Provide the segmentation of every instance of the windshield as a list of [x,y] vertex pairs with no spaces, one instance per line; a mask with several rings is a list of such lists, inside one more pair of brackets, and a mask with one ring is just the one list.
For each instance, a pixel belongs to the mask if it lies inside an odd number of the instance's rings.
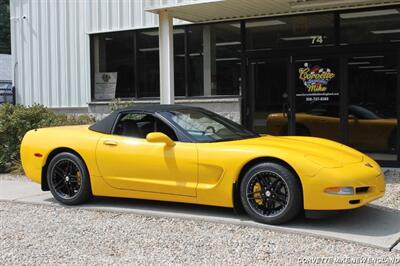
[[179,128],[188,134],[197,142],[212,142],[236,140],[258,137],[259,135],[249,131],[237,124],[216,114],[204,110],[194,109],[185,109],[183,110],[176,110],[161,113],[165,117]]
[[378,115],[371,111],[361,106],[355,105],[350,105],[349,108],[349,114],[353,114],[354,115],[358,118],[363,119],[380,119],[380,117]]

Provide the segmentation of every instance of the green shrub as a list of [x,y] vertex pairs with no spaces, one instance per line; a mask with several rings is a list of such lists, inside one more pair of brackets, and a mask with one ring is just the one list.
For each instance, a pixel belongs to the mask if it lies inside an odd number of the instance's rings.
[[109,107],[111,111],[114,111],[123,108],[131,106],[135,105],[134,104],[134,102],[130,100],[123,100],[119,98],[117,98],[115,99],[109,103]]
[[93,118],[87,115],[81,115],[77,116],[73,115],[58,114],[53,112],[41,105],[36,104],[28,107],[21,105],[4,104],[0,106],[0,172],[8,172],[14,169],[21,169],[20,164],[20,156],[19,154],[21,141],[26,132],[32,129],[55,126],[68,125],[90,124],[94,122]]

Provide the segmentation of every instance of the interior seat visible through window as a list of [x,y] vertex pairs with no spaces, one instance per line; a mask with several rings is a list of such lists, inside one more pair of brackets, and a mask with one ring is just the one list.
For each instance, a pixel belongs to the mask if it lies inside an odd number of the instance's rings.
[[124,120],[126,121],[122,121],[122,126],[121,135],[125,136],[136,137],[140,137],[138,133],[139,133],[138,130],[137,124],[132,120]]
[[122,116],[117,123],[114,130],[114,134],[123,136],[139,138],[145,138],[149,133],[156,132],[160,132],[165,134],[171,138],[172,140],[177,141],[178,139],[173,129],[159,119],[153,116],[148,114],[138,113],[130,113]]

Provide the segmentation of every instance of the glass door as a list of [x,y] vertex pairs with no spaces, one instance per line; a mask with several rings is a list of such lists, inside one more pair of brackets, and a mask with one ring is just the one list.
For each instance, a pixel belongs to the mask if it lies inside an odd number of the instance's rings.
[[396,97],[398,88],[397,80],[398,72],[396,53],[385,53],[375,52],[360,54],[348,58],[348,93],[349,97],[348,114],[349,136],[349,145],[359,150],[367,153],[376,160],[383,161],[397,161],[397,142],[398,138],[397,129],[398,122],[397,117],[397,110],[398,106]]
[[337,141],[341,141],[340,126],[340,109],[339,69],[339,60],[337,57],[315,56],[305,56],[303,57],[295,57],[293,63],[295,70],[294,93],[295,91],[295,119],[296,135],[319,137]]
[[270,58],[250,61],[249,66],[249,80],[250,96],[251,101],[249,105],[250,109],[251,128],[256,132],[260,134],[281,135],[287,135],[288,131],[289,112],[288,81],[289,57],[283,57],[281,58]]

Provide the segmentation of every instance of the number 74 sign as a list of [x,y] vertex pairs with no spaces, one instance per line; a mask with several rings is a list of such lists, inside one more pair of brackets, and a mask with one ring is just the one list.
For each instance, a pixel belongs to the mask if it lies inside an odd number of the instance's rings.
[[323,36],[319,35],[315,36],[311,36],[312,44],[322,44],[323,42]]

